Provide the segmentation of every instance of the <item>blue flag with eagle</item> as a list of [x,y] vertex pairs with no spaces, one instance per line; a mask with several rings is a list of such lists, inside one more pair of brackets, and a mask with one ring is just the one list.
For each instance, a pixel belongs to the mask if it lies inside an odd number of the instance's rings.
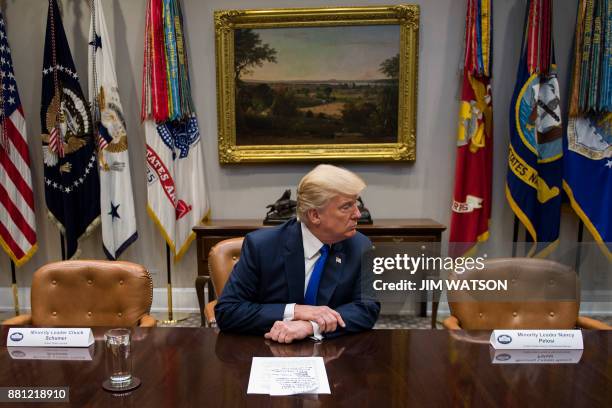
[[572,207],[607,257],[612,261],[612,45],[612,7],[608,1],[579,0],[574,45],[574,58],[567,136],[564,140],[564,167],[563,186],[569,198]]
[[67,40],[56,0],[49,0],[42,77],[41,128],[43,148],[45,195],[48,214],[66,238],[66,254],[68,259],[78,256],[79,240],[88,235],[98,225],[100,216],[99,182],[92,119],[80,85]]
[[531,249],[529,255],[545,256],[558,243],[560,219],[562,164],[562,125],[559,87],[554,57],[552,35],[552,0],[529,0],[527,9],[521,56],[515,88],[510,108],[510,139],[506,188],[506,197],[513,211],[528,232],[534,244]]

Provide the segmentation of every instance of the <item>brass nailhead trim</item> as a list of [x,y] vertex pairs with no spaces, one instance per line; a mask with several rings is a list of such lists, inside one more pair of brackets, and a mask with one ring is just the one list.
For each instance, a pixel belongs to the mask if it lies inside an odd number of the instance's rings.
[[53,316],[56,316],[57,314],[56,310],[55,312],[54,310],[52,313]]
[[116,315],[118,315],[118,317],[122,317],[122,313],[120,312]]
[[52,284],[55,285],[57,284],[57,281],[56,280],[52,280]]
[[518,314],[516,311],[511,314],[515,317],[519,316],[518,315]]
[[152,278],[148,269],[145,269],[146,276],[149,283],[150,292],[149,299],[149,304],[148,309],[150,312],[151,304],[152,306],[153,294],[153,285]]
[[90,311],[86,314],[90,317],[92,316],[92,312]]
[[93,281],[90,279],[86,282],[90,285],[92,285]]
[[550,314],[549,312],[550,317],[554,317],[555,315],[555,313],[551,311]]

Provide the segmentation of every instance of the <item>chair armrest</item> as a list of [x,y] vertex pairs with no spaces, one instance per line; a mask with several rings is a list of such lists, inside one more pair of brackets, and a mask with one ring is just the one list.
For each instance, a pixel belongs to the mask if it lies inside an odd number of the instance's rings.
[[215,300],[210,302],[205,306],[204,313],[208,327],[216,327],[216,321],[214,312],[214,308],[217,303],[217,300]]
[[2,324],[5,325],[31,325],[32,323],[32,316],[28,314],[24,315],[21,315],[13,317],[3,321]]
[[583,316],[579,316],[577,320],[577,326],[581,328],[587,329],[600,330],[612,330],[612,326],[604,323],[598,320]]
[[139,323],[139,327],[155,327],[157,322],[155,318],[154,318],[150,315],[146,314],[140,319]]
[[443,325],[446,329],[451,330],[460,330],[462,329],[459,323],[459,321],[456,317],[451,315],[443,321]]

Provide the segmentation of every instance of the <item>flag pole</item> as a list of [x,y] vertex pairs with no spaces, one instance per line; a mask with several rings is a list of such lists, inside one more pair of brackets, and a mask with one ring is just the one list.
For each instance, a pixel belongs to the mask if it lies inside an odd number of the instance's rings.
[[[527,229],[525,227],[525,239],[524,237],[525,243],[532,243],[533,241],[533,240]],[[525,256],[528,256],[530,250],[526,244],[525,247]]]
[[60,232],[61,253],[61,259],[62,261],[66,260],[66,253],[65,242],[63,233]]
[[583,242],[584,222],[579,217],[578,231],[578,235],[577,240],[578,246],[576,255],[575,268],[576,274],[579,275],[581,258],[581,243]]
[[167,278],[167,286],[168,308],[168,323],[172,323],[177,322],[173,319],[172,296],[172,291],[171,268],[171,258],[170,247],[166,242],[166,256]]
[[168,311],[168,319],[160,322],[170,326],[174,325],[183,320],[185,320],[190,316],[181,314],[178,318],[173,311],[172,292],[171,264],[171,260],[172,256],[170,248],[166,242],[166,258],[167,280],[167,289]]
[[517,249],[518,242],[517,244],[518,236],[519,226],[518,219],[518,218],[515,214],[514,218],[513,233],[512,255],[513,259],[516,255]]
[[18,316],[20,315],[18,295],[18,291],[16,279],[15,264],[13,260],[11,258],[10,264],[11,264],[12,286],[12,290],[14,305],[15,315]]

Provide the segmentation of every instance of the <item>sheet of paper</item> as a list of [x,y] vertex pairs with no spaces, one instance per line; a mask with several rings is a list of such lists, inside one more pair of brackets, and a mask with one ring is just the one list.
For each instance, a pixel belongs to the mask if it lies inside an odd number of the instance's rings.
[[322,357],[253,357],[247,393],[252,394],[289,395],[308,393],[309,394],[327,394],[331,393],[323,359]]

